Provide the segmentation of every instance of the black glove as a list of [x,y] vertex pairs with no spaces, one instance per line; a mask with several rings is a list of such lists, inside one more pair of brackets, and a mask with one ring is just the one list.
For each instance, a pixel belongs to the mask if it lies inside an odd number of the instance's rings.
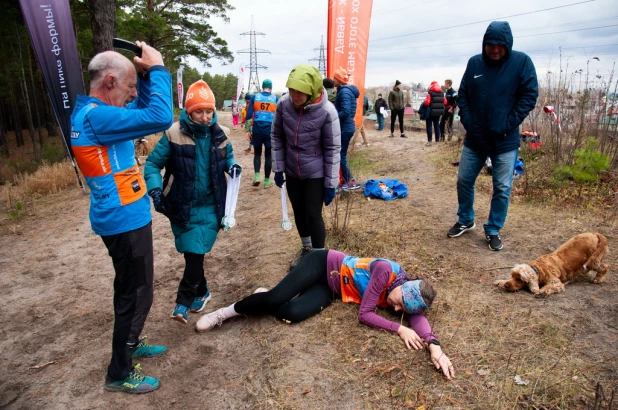
[[283,172],[275,172],[274,178],[275,182],[276,185],[280,188],[282,188],[285,181],[283,174]]
[[335,188],[326,188],[325,186],[324,191],[324,202],[325,206],[328,206],[332,201],[335,197],[336,191],[335,193]]
[[242,171],[242,167],[240,165],[236,163],[237,164],[233,164],[228,171],[228,173],[232,178],[240,176]]
[[151,196],[156,211],[161,213],[165,215],[169,211],[170,207],[166,197],[163,194],[161,188],[153,188],[149,193],[150,198]]

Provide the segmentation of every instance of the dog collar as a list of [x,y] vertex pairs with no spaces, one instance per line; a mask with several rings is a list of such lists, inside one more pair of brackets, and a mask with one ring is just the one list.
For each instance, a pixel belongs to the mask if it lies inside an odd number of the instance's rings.
[[534,272],[537,277],[539,276],[537,271],[534,267],[530,266],[531,268]]

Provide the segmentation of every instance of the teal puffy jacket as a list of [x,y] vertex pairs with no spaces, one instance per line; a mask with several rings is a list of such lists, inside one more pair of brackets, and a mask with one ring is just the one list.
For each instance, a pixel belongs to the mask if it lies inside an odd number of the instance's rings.
[[[231,143],[221,128],[217,124],[216,112],[210,126],[203,126],[189,122],[186,112],[182,110],[180,121],[172,126],[161,139],[147,159],[144,172],[148,192],[156,188],[162,189],[170,204],[171,209],[168,215],[175,238],[177,252],[203,254],[210,252],[215,242],[225,210],[225,199],[227,186],[225,174],[236,162],[233,155],[233,149]],[[160,176],[162,168],[166,168],[165,177]]]

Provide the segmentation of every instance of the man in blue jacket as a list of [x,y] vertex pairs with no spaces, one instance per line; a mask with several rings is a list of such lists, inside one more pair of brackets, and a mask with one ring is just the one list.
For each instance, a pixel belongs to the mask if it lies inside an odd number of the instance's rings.
[[159,388],[159,379],[141,374],[139,365],[132,366],[132,358],[159,356],[167,351],[166,346],[151,346],[139,338],[153,300],[153,246],[150,204],[145,184],[134,156],[134,140],[169,128],[173,121],[171,87],[171,77],[158,51],[139,41],[135,44],[142,49],[142,57],[133,57],[139,72],[139,82],[135,67],[126,57],[111,50],[96,55],[89,64],[90,96],[79,95],[71,118],[71,142],[73,153],[90,189],[90,220],[93,231],[102,238],[114,265],[114,323],[111,361],[108,367],[104,388],[109,391],[122,391],[130,393],[145,393]]
[[247,108],[247,119],[245,129],[247,133],[247,138],[253,146],[254,150],[254,175],[253,186],[259,186],[260,182],[260,175],[262,148],[264,146],[265,157],[264,170],[264,188],[268,188],[272,186],[270,179],[272,167],[271,128],[278,99],[275,95],[271,94],[272,88],[272,81],[266,78],[262,83],[262,89],[263,91],[252,96]]
[[535,68],[530,57],[523,53],[512,50],[513,36],[508,22],[493,21],[489,26],[483,38],[482,53],[471,58],[461,81],[457,103],[462,124],[466,131],[459,167],[457,184],[458,202],[458,221],[448,232],[448,237],[457,237],[476,226],[474,220],[474,198],[475,182],[487,158],[491,159],[493,170],[493,192],[488,220],[484,225],[485,236],[491,250],[498,251],[504,248],[499,233],[506,219],[509,203],[515,165],[518,155],[520,140],[519,126],[535,106],[538,95],[538,84]]
[[343,179],[342,190],[354,190],[362,188],[359,184],[356,184],[347,163],[347,152],[351,141],[356,129],[355,122],[355,118],[357,107],[357,99],[360,95],[358,88],[353,85],[348,85],[349,77],[345,69],[337,69],[334,74],[334,82],[337,89],[337,93],[335,101],[335,107],[338,113],[341,130],[341,144],[340,165]]

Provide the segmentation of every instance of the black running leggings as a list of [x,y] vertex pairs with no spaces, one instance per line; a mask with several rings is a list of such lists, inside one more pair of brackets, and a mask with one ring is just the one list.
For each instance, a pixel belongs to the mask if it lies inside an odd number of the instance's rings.
[[300,238],[311,236],[312,248],[324,248],[326,234],[324,221],[322,217],[322,207],[324,199],[324,178],[298,179],[291,177],[286,174],[286,189],[293,209],[295,221]]
[[267,292],[253,294],[236,303],[233,307],[237,313],[249,316],[264,314],[270,314],[281,320],[293,323],[300,322],[318,313],[329,305],[338,296],[329,288],[326,269],[327,250],[315,250],[303,258],[296,267],[291,270],[274,288]]
[[[264,147],[265,157],[264,170],[264,174],[265,178],[269,178],[272,170],[272,151],[271,147]],[[262,144],[254,145],[254,172],[260,172],[261,164]]]

